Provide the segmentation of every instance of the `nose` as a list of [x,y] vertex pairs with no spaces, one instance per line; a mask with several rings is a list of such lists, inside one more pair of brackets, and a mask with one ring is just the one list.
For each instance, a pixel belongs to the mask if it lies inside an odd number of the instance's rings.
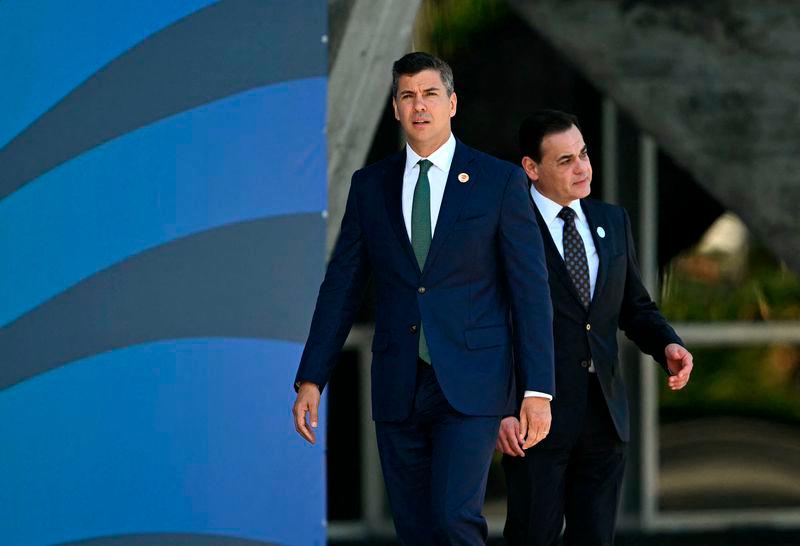
[[575,163],[575,174],[581,174],[588,171],[589,165],[589,159],[587,158],[583,159],[579,158]]
[[422,98],[421,94],[417,94],[414,99],[414,103],[413,104],[415,111],[424,111],[426,108],[425,104]]

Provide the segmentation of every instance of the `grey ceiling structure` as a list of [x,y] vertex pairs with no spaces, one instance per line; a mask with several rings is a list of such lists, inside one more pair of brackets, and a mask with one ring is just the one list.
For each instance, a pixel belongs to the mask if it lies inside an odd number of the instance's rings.
[[[515,10],[636,121],[677,162],[693,174],[698,183],[727,208],[739,215],[756,235],[796,272],[800,272],[800,95],[800,11],[796,3],[779,0],[710,0],[702,3],[683,0],[509,0]],[[681,211],[674,211],[675,217],[663,221],[680,221]]]

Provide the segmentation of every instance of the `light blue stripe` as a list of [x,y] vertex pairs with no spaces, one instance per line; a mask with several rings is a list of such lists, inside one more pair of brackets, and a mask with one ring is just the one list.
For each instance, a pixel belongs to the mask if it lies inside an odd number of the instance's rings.
[[119,138],[78,157],[43,176],[0,201],[0,255],[14,258],[0,260],[0,325],[6,324],[90,275],[142,251],[189,234],[225,224],[276,215],[320,211],[326,209],[326,147],[324,134],[326,78],[314,78],[277,84],[240,94],[172,117]]
[[0,106],[0,149],[60,100],[102,67],[147,37],[197,10],[214,3],[212,0],[136,0],[82,0],[71,2],[60,0],[4,0],[0,5]]
[[194,339],[147,344],[92,357],[52,371],[0,392],[0,504],[3,508],[0,529],[3,544],[38,546],[107,535],[154,532],[208,533],[289,544],[324,544],[325,529],[319,515],[325,512],[323,418],[317,446],[308,445],[294,432],[290,409],[294,396],[291,383],[303,347],[297,343],[240,339]]

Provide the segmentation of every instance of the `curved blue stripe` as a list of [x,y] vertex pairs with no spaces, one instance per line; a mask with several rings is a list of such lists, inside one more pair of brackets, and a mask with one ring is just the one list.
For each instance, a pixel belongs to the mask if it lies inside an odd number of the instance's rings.
[[0,87],[0,148],[96,71],[145,38],[193,12],[213,3],[215,0],[183,0],[179,2],[164,2],[160,0],[83,0],[79,2],[65,2],[61,0],[5,0],[0,5],[0,62],[3,83]]
[[105,144],[57,168],[0,201],[0,256],[14,256],[12,260],[0,260],[0,325],[6,324],[89,275],[146,249],[189,234],[225,224],[274,215],[325,210],[326,204],[326,146],[324,136],[326,78],[312,78],[269,86],[237,95],[172,117]]
[[[0,504],[3,508],[0,531],[3,543],[21,546],[61,543],[99,536],[156,532],[206,533],[288,544],[324,544],[325,528],[319,514],[324,513],[323,441],[310,447],[294,432],[290,411],[294,370],[302,350],[301,344],[272,341],[232,339],[194,339],[142,345],[85,359],[0,392],[0,436],[4,443],[0,455]],[[294,486],[302,475],[303,488]]]

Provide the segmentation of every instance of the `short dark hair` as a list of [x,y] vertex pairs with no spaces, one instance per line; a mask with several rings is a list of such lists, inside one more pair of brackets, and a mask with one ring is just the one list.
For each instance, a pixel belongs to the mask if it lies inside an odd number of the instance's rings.
[[521,123],[518,134],[518,145],[522,157],[528,156],[538,164],[541,160],[541,144],[546,136],[564,132],[574,126],[580,129],[576,115],[556,110],[541,109],[526,117]]
[[405,55],[393,63],[392,72],[392,98],[397,96],[399,77],[405,75],[414,75],[428,69],[438,70],[448,96],[452,95],[454,88],[454,81],[452,69],[446,62],[430,54],[423,52],[413,52]]

